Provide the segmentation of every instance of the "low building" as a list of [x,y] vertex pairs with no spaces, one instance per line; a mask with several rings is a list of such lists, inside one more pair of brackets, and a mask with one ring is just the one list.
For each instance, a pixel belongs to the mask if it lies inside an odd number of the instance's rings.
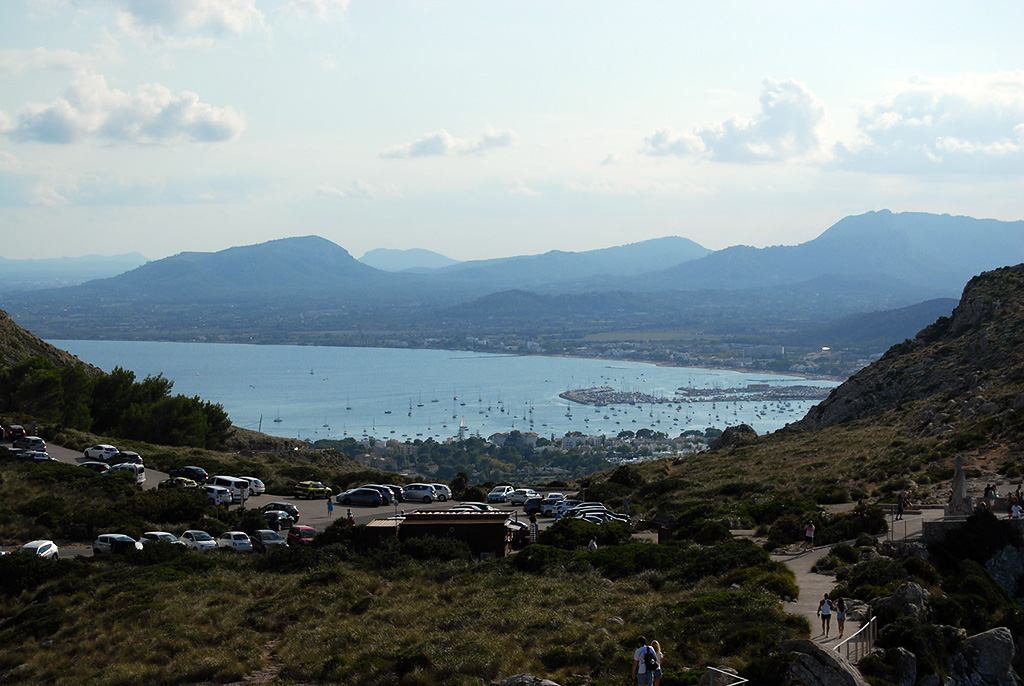
[[470,512],[436,511],[420,511],[406,514],[400,519],[376,520],[368,526],[381,535],[396,534],[402,540],[424,536],[433,536],[439,538],[451,538],[465,542],[475,556],[482,559],[507,556],[512,550],[514,531],[509,525],[510,512],[504,511]]

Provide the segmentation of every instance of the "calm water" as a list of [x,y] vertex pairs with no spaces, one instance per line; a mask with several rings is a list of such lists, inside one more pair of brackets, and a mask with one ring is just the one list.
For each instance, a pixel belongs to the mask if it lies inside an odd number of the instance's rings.
[[224,344],[53,340],[54,344],[105,370],[118,366],[134,371],[139,379],[160,373],[174,382],[174,391],[222,404],[235,424],[275,435],[312,440],[370,435],[382,438],[441,440],[456,435],[463,419],[468,433],[484,436],[513,429],[558,437],[569,431],[610,435],[646,427],[674,436],[688,429],[721,428],[746,422],[759,433],[773,431],[803,416],[814,401],[686,403],[592,407],[567,402],[557,396],[568,389],[602,386],[672,398],[678,387],[711,388],[743,388],[752,383],[833,387],[836,383],[780,376],[586,359],[495,355],[454,351]]

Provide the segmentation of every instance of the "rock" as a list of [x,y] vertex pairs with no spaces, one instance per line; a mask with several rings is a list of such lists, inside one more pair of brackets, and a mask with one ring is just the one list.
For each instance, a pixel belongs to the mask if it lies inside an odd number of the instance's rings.
[[1024,551],[1013,546],[1007,545],[991,557],[986,564],[986,568],[992,576],[1011,596],[1015,596],[1020,585],[1021,579],[1021,573],[1024,568]]
[[830,650],[808,640],[787,640],[782,642],[782,648],[796,654],[794,660],[786,670],[785,684],[805,686],[868,686],[868,683],[856,668],[844,657],[834,650]]
[[870,613],[870,607],[866,602],[854,599],[846,599],[847,611],[847,616],[848,620],[862,623],[868,620]]
[[613,616],[608,618],[607,623],[610,624],[620,625],[624,625],[624,620],[617,616]]
[[491,686],[559,686],[557,683],[546,679],[542,679],[526,673],[521,673],[504,679],[491,682]]
[[915,556],[927,560],[928,558],[928,552],[926,547],[922,542],[890,541],[884,541],[881,546],[881,554],[890,557],[900,560]]
[[888,606],[896,606],[905,616],[918,617],[925,611],[926,604],[931,594],[915,582],[907,582],[900,585],[891,596],[875,600],[872,604],[877,607]]
[[740,425],[726,428],[720,437],[716,438],[709,446],[709,450],[716,451],[727,449],[758,436],[755,430],[750,426],[745,423]]
[[997,627],[991,630],[966,638],[962,644],[951,666],[965,682],[995,686],[1017,686],[1021,682],[1012,669],[1012,663],[1015,651],[1012,634],[1007,627]]
[[699,680],[699,686],[727,686],[737,681],[729,676],[737,676],[738,672],[734,669],[723,666],[719,666],[714,669],[708,668]]
[[886,661],[892,665],[893,669],[893,681],[899,686],[913,686],[917,679],[917,670],[916,657],[913,653],[906,649],[901,647],[896,647],[886,651]]

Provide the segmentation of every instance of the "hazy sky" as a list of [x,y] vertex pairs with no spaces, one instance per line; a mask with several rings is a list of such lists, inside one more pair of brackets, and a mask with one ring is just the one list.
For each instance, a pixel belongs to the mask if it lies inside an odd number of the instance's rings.
[[210,251],[294,235],[320,234],[359,256],[373,247],[428,248],[459,260],[598,248],[668,235],[686,236],[710,248],[801,243],[845,216],[882,208],[1024,220],[1024,2],[702,2],[471,0],[408,2],[385,0],[1,0],[0,5],[0,237],[8,259],[138,252],[153,259],[184,251]]

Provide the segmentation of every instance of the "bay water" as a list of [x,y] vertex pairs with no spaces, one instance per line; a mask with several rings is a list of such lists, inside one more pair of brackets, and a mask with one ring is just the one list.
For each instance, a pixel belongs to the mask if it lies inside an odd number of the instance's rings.
[[[487,435],[514,430],[558,438],[573,430],[589,435],[615,436],[624,430],[652,429],[674,437],[685,431],[749,424],[761,435],[802,417],[817,400],[687,402],[677,396],[677,389],[742,389],[751,385],[835,387],[835,382],[787,376],[696,368],[657,366],[643,363],[560,357],[500,355],[462,351],[197,343],[53,340],[49,342],[108,372],[117,366],[133,371],[139,379],[160,373],[175,383],[172,391],[221,404],[236,425],[279,436],[308,440],[374,437],[410,440],[431,438],[440,441],[457,436],[464,422],[466,435]],[[558,396],[566,390],[600,387],[678,400],[670,403],[623,404],[598,407],[571,403]]]

